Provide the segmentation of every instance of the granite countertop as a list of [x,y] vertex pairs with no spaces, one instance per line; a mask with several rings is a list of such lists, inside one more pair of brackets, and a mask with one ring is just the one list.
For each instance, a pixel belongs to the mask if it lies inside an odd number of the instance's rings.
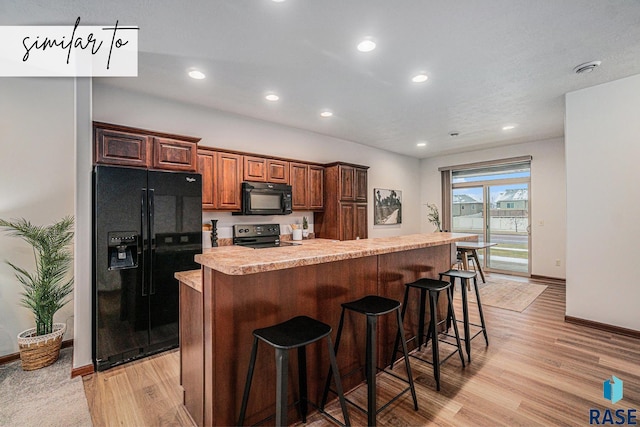
[[189,286],[199,292],[202,292],[202,277],[201,270],[200,269],[196,270],[176,272],[174,275],[175,278]]
[[474,234],[467,234],[442,232],[389,237],[342,241],[323,239],[314,239],[299,241],[300,245],[261,249],[255,249],[237,246],[229,246],[205,249],[203,254],[197,255],[194,260],[204,266],[229,275],[243,275],[343,260],[410,250],[453,243],[457,241],[468,241],[477,240],[478,236]]

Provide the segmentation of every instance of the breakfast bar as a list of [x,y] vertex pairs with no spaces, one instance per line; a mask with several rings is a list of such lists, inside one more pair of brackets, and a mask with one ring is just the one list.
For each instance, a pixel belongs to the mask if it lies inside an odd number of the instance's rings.
[[[180,286],[180,327],[181,383],[184,390],[184,403],[197,425],[235,425],[239,412],[253,338],[252,331],[287,320],[295,316],[306,315],[332,326],[334,337],[339,321],[342,303],[374,294],[402,301],[405,284],[423,277],[437,278],[439,272],[448,270],[455,252],[455,241],[476,240],[476,235],[449,233],[433,233],[346,241],[319,239],[304,240],[298,245],[264,249],[228,246],[209,249],[195,259],[202,267],[201,271],[176,273]],[[272,351],[260,347],[246,420],[250,425],[275,412],[275,363]],[[363,320],[353,316],[345,323],[338,362],[341,375],[363,365],[365,354],[365,337]],[[329,366],[329,357],[325,346],[311,347],[307,355],[309,399],[319,402]],[[395,322],[382,320],[378,329],[378,366],[389,362],[395,337]],[[407,336],[415,335],[417,328],[417,301],[410,301],[404,323]],[[346,392],[364,380],[361,374],[342,379]],[[290,386],[297,384],[297,369],[292,361]],[[290,419],[296,419],[295,409],[291,406]],[[294,401],[296,393],[292,391],[290,404]],[[444,315],[444,306],[437,308]]]

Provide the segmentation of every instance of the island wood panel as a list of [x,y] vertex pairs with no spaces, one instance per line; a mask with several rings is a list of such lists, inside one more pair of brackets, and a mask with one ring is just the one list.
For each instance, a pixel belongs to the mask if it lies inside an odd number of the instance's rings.
[[[198,328],[180,328],[180,352],[181,356],[180,373],[180,383],[183,389],[183,403],[197,425],[203,425],[204,420],[203,403],[202,397],[204,389],[204,360],[203,337],[203,327]],[[203,318],[203,294],[181,282],[179,295],[181,307],[180,314],[180,325],[202,324]]]
[[[214,368],[205,374],[213,381],[213,389],[205,388],[205,408],[213,406],[213,419],[210,424],[205,416],[205,424],[232,425],[236,424],[249,362],[254,329],[269,326],[304,314],[328,324],[333,328],[332,338],[336,337],[342,303],[360,298],[377,292],[377,256],[367,257],[242,276],[232,276],[214,271],[212,287],[205,282],[205,292],[213,287],[215,291],[215,312],[210,320],[215,337],[205,337],[205,348],[214,350],[216,364],[206,363],[206,368]],[[256,366],[247,413],[246,425],[251,424],[275,412],[275,364],[274,349],[260,341]],[[343,374],[358,366],[364,366],[366,320],[364,316],[350,313],[346,318],[338,356],[338,364]],[[329,365],[327,345],[324,340],[308,347],[307,354],[309,398],[316,403],[320,400]],[[289,382],[290,404],[297,395],[297,355],[294,350],[290,353]],[[364,380],[361,374],[344,379],[344,388],[348,390]],[[293,407],[290,413],[290,421],[298,418]]]
[[[451,253],[450,244],[406,251],[379,255],[378,272],[378,295],[404,302],[405,284],[413,282],[424,277],[438,279],[438,274],[450,269]],[[397,322],[390,316],[385,316],[379,323],[379,360],[389,364],[397,329]],[[408,339],[417,335],[418,330],[419,304],[419,291],[412,288],[410,292],[404,321],[405,337]],[[438,319],[443,319],[447,312],[447,300],[443,293],[438,302]],[[430,312],[427,298],[425,316],[428,324]],[[409,343],[409,351],[417,347],[415,340]],[[402,357],[399,353],[398,358]]]

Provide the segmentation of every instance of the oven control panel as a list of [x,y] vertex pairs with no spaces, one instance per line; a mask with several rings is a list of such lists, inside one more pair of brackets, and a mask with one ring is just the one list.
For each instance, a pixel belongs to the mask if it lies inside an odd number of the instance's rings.
[[247,224],[237,224],[233,226],[233,237],[236,238],[250,237],[271,236],[276,237],[276,238],[280,236],[280,224],[255,224],[251,225]]

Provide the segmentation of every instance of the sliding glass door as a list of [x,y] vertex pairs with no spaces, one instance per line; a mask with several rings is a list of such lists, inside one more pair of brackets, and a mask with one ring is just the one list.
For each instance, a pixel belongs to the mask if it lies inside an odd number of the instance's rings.
[[489,248],[486,260],[486,266],[490,269],[529,274],[529,182],[521,182],[505,185],[491,185],[485,186],[489,201],[486,240],[498,244]]
[[459,171],[454,171],[452,177],[452,201],[451,205],[452,231],[457,232],[477,234],[479,242],[489,242],[497,244],[485,250],[478,251],[478,256],[483,269],[494,271],[529,275],[530,271],[530,229],[529,225],[530,207],[529,191],[530,183],[530,164],[528,163]]

